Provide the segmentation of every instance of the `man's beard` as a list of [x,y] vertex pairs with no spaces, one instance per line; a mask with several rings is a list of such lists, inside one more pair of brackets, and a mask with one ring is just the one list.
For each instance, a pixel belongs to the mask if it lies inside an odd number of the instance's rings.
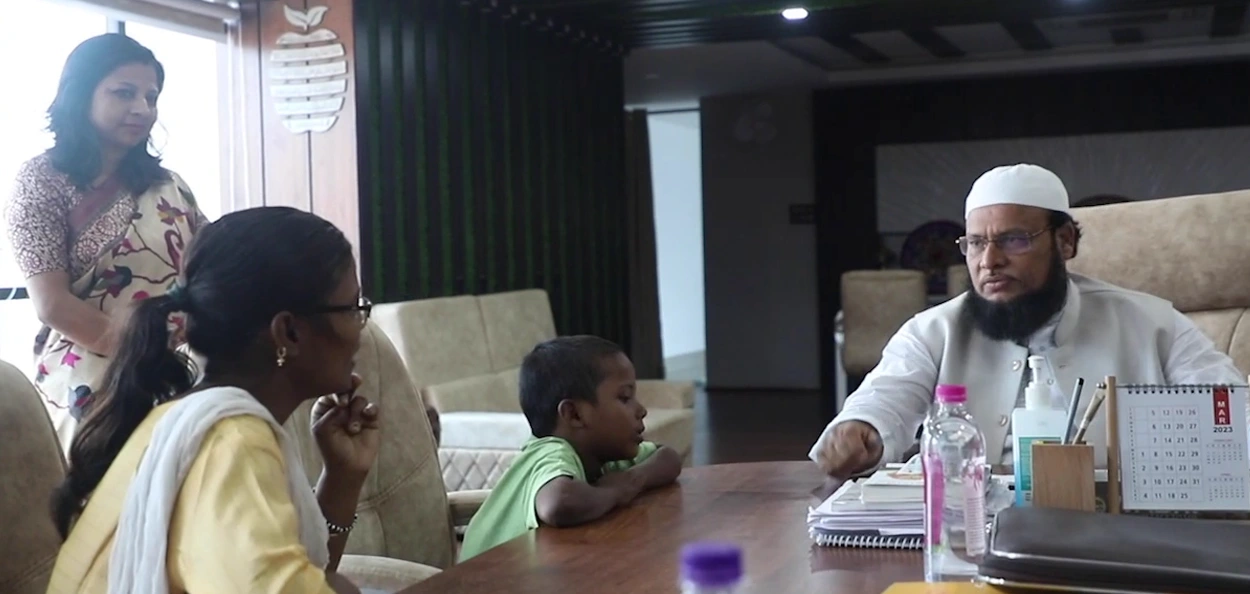
[[991,302],[972,289],[965,306],[965,312],[977,329],[993,340],[1014,342],[1023,344],[1067,304],[1068,276],[1065,264],[1058,249],[1054,249],[1049,274],[1044,284],[1034,291],[1020,295],[1006,303]]

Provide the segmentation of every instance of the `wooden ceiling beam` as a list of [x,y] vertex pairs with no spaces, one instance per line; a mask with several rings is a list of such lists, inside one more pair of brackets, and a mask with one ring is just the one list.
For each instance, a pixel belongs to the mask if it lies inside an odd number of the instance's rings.
[[914,42],[919,45],[935,57],[943,59],[963,58],[967,53],[933,28],[907,29],[904,34]]
[[1039,51],[1053,49],[1054,45],[1033,21],[1016,21],[999,23],[1022,49],[1028,51]]
[[727,0],[682,4],[683,8],[669,8],[662,10],[647,10],[635,0],[617,0],[582,11],[586,17],[632,25],[686,19],[712,19],[751,18],[772,21],[784,21],[780,16],[781,9],[791,4],[803,4],[810,12],[808,19],[842,22],[861,29],[879,21],[878,29],[906,29],[988,22],[1030,20],[1059,17],[1090,16],[1128,11],[1139,11],[1163,8],[1176,8],[1183,0],[1102,0],[1098,2],[1059,2],[1051,0],[886,0],[839,2],[837,7],[813,7],[811,2],[793,1],[755,3]]
[[1246,17],[1247,7],[1250,2],[1225,2],[1215,6],[1213,12],[1209,35],[1212,38],[1236,37],[1241,34]]
[[819,56],[800,47],[793,47],[784,40],[768,41],[771,46],[805,64],[827,72],[831,70],[832,66]]
[[866,64],[883,64],[891,61],[890,57],[855,37],[848,35],[843,36],[821,36],[826,42]]
[[[631,48],[672,43],[674,39],[698,39],[705,43],[781,39],[806,36],[823,36],[837,39],[863,32],[893,30],[916,33],[923,42],[936,42],[934,48],[944,56],[956,57],[961,48],[933,39],[942,35],[923,32],[938,27],[1001,22],[1023,48],[1035,51],[1054,47],[1033,24],[1033,20],[1060,17],[1110,15],[1125,11],[1143,11],[1177,7],[1180,0],[1101,0],[1097,2],[1061,2],[1054,0],[859,0],[843,8],[813,9],[814,2],[806,3],[812,14],[804,21],[786,22],[777,12],[789,1],[771,0],[464,0],[477,4],[506,4],[534,10],[580,27],[616,37]],[[1225,15],[1245,8],[1246,2],[1225,2]],[[818,0],[831,5],[848,0]],[[1220,35],[1232,26],[1219,25]]]
[[1142,29],[1138,27],[1122,27],[1112,29],[1110,32],[1114,45],[1131,45],[1143,43],[1146,40]]
[[492,13],[505,20],[513,20],[524,26],[533,26],[539,29],[552,31],[562,35],[574,38],[599,38],[603,47],[617,53],[627,52],[630,48],[621,38],[619,32],[604,28],[595,23],[590,23],[580,20],[570,20],[548,12],[536,11],[524,7],[516,0],[461,0],[462,4],[476,6],[484,13]]

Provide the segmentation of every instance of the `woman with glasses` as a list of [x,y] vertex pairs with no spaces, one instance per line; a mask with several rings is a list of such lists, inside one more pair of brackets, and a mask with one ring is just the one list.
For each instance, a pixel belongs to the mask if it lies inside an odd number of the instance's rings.
[[35,379],[64,450],[68,448],[75,428],[92,401],[114,350],[113,316],[132,301],[166,293],[179,271],[184,249],[198,228],[207,223],[186,183],[149,151],[149,134],[157,119],[157,102],[165,84],[165,71],[150,50],[122,34],[105,34],[84,41],[67,57],[55,98],[48,111],[49,127],[55,138],[52,148],[22,165],[6,209],[10,242],[43,328],[35,342]]
[[[149,594],[218,592],[301,593],[357,592],[335,570],[354,522],[357,500],[379,447],[377,406],[354,394],[361,379],[353,374],[355,356],[372,306],[361,294],[350,244],[337,228],[313,214],[280,206],[232,212],[201,230],[186,255],[184,268],[173,291],[137,302],[132,309],[97,400],[72,441],[67,477],[53,497],[54,523],[65,538],[51,580],[49,593],[106,592]],[[325,463],[315,491],[309,485],[293,439],[282,425],[302,402],[325,395],[313,405],[311,429]],[[186,356],[169,348],[171,315],[185,315],[187,345],[204,363],[198,383]]]

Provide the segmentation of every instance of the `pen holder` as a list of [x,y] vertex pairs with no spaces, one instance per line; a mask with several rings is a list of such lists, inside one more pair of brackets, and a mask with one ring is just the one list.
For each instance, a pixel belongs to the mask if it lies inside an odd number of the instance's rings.
[[1032,446],[1031,458],[1032,464],[1032,503],[1034,507],[1068,509],[1091,512],[1096,511],[1094,453],[1093,445],[1086,444],[1062,444],[1054,442],[1035,442]]

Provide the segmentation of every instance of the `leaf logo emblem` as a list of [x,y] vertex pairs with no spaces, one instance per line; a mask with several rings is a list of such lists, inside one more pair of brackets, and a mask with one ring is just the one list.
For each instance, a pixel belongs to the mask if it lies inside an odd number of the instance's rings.
[[319,26],[328,10],[328,6],[318,6],[310,8],[307,12],[296,10],[284,4],[284,13],[288,22],[306,31],[313,27]]

